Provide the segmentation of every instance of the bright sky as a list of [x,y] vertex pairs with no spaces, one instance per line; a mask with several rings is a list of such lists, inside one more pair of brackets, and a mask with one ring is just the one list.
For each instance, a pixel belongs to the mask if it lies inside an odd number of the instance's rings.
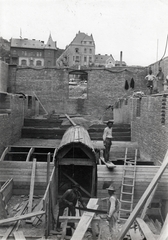
[[[123,51],[123,60],[129,65],[137,65],[146,66],[160,59],[163,55],[165,50],[168,31],[168,0],[0,0],[0,36],[8,40],[11,38],[20,38],[20,28],[23,38],[42,40],[46,42],[50,33],[54,41],[57,41],[57,48],[65,48],[74,38],[76,34],[80,31],[88,34],[92,34],[96,45],[96,54],[112,54],[115,60],[120,60],[120,51]],[[165,55],[168,56],[168,49]]]

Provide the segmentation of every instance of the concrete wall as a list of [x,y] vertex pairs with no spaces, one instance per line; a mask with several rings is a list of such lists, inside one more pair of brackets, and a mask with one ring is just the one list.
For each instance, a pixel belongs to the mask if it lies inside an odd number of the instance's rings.
[[[141,90],[146,92],[146,83],[144,79],[146,73],[146,69],[142,68],[127,68],[127,69],[119,67],[117,68],[113,68],[109,70],[105,69],[84,69],[88,74],[87,99],[69,99],[69,82],[68,84],[69,69],[44,68],[46,69],[21,68],[17,68],[13,66],[10,66],[10,82],[9,88],[11,92],[21,92],[32,96],[34,91],[45,108],[49,112],[55,111],[56,113],[61,114],[65,113],[70,114],[74,114],[89,115],[93,118],[99,119],[103,117],[106,118],[106,109],[109,105],[113,105],[116,101],[116,99],[132,95],[133,91]],[[135,88],[131,89],[125,90],[125,79],[130,83],[132,77],[135,82]]]
[[137,116],[137,112],[138,100],[135,98],[130,99],[131,115],[132,124],[131,129],[132,137],[132,141],[137,141],[139,146],[141,159],[150,160],[154,161],[156,165],[161,164],[157,161],[162,161],[168,148],[168,94],[166,95],[151,96],[143,97],[140,102],[140,116]]
[[[10,94],[11,95],[7,94],[5,98],[3,96],[4,100],[4,105],[2,101],[1,100],[1,105],[6,106],[6,108],[11,109],[11,112],[9,113],[0,113],[0,155],[1,155],[3,151],[8,145],[12,144],[18,140],[20,138],[21,134],[21,127],[23,126],[24,112],[23,105],[24,107],[23,99],[18,96]],[[7,106],[6,104],[5,101],[6,103],[7,101]]]
[[7,92],[7,88],[8,74],[8,64],[0,60],[0,92]]

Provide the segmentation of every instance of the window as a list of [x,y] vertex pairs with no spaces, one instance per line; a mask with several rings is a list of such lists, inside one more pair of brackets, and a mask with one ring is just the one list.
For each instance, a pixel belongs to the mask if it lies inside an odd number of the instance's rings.
[[28,96],[28,109],[31,109],[32,107],[32,96]]
[[89,62],[92,62],[92,57],[89,57]]
[[79,60],[79,56],[76,56],[76,60]]
[[21,59],[21,64],[22,66],[26,66],[27,65],[27,61],[23,59],[22,61]]
[[84,57],[84,62],[87,62],[87,57]]
[[141,98],[138,98],[137,101],[136,116],[136,117],[140,117],[141,113]]
[[37,57],[41,57],[42,56],[42,52],[38,52],[36,53]]
[[35,65],[33,64],[33,60],[30,60],[30,66],[31,66]]
[[88,49],[84,48],[84,53],[87,53],[87,50]]
[[79,53],[79,48],[75,48],[75,52],[78,53]]
[[39,60],[37,61],[36,62],[36,66],[41,66],[42,64],[43,63]]
[[88,42],[84,41],[84,45],[85,44]]
[[92,49],[89,49],[89,52],[92,53]]
[[92,44],[92,41],[88,42],[91,44]]

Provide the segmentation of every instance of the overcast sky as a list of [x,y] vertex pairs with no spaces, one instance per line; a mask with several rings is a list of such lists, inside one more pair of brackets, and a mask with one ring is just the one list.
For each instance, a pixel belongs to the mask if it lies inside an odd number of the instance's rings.
[[[146,66],[160,59],[163,55],[165,50],[168,31],[168,0],[0,0],[0,36],[8,40],[11,38],[20,38],[20,31],[23,38],[42,40],[46,42],[50,33],[51,33],[53,40],[57,42],[57,48],[65,48],[73,39],[78,31],[93,35],[96,47],[96,54],[112,54],[115,60],[120,60],[120,51],[123,51],[123,60],[129,65],[137,65]],[[165,55],[168,56],[168,49]]]

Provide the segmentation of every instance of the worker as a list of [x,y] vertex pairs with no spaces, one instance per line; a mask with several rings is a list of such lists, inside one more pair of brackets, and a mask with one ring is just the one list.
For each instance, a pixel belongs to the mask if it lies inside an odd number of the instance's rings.
[[162,69],[163,68],[159,67],[159,71],[157,75],[156,76],[158,80],[158,87],[160,93],[163,89],[164,81],[164,72],[163,74]]
[[153,89],[157,89],[157,80],[156,76],[152,74],[152,70],[150,68],[149,73],[145,78],[147,81],[147,87],[149,88],[150,92],[151,95],[153,93]]
[[110,232],[112,235],[116,233],[117,229],[116,230],[116,225],[118,218],[119,205],[119,201],[116,196],[115,193],[115,189],[112,184],[106,189],[108,190],[109,198],[107,204],[108,204],[107,209],[107,220],[109,223],[109,228]]
[[108,162],[109,160],[110,149],[112,144],[112,137],[113,139],[112,132],[113,120],[109,120],[107,123],[107,127],[104,129],[103,136],[103,143],[105,148],[104,155],[105,161]]
[[[61,227],[60,229],[61,223],[59,221],[59,216],[62,216],[64,212],[65,208],[69,207],[68,208],[68,213],[72,215],[72,216],[76,216],[74,215],[76,214],[75,207],[78,200],[82,205],[85,208],[86,207],[83,201],[82,196],[79,190],[80,189],[80,185],[78,184],[73,184],[71,189],[66,190],[66,191],[62,196],[59,201],[59,212],[57,222],[57,231],[61,231]],[[75,227],[74,223],[71,223],[71,227],[74,228],[76,228]]]

